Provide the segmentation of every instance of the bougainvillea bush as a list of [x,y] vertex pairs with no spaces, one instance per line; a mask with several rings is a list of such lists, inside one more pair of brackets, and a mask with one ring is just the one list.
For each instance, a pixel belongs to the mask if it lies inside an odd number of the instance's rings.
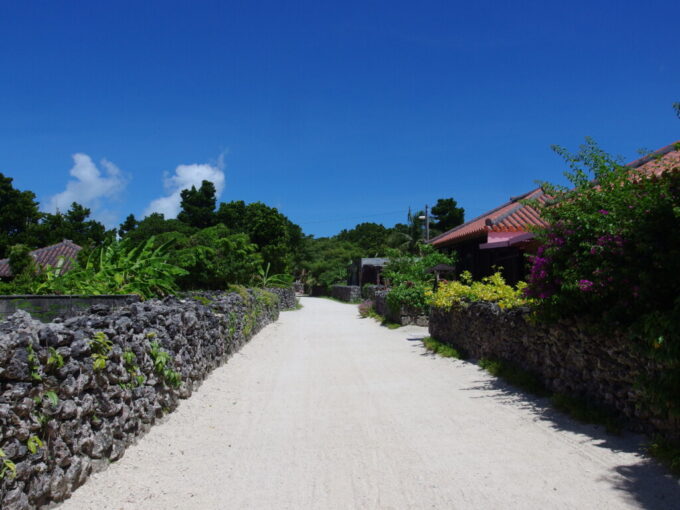
[[571,170],[565,174],[574,186],[569,188],[545,185],[544,189],[553,199],[542,208],[542,215],[551,225],[537,233],[542,246],[532,260],[532,267],[526,291],[528,296],[536,299],[539,316],[549,320],[577,316],[602,329],[620,329],[628,332],[641,348],[655,358],[663,359],[671,369],[652,384],[656,402],[670,409],[680,409],[680,261],[680,168],[661,159],[655,165],[664,169],[658,176],[624,166],[601,150],[592,140],[588,140],[574,156],[559,148],[555,149],[566,158]]

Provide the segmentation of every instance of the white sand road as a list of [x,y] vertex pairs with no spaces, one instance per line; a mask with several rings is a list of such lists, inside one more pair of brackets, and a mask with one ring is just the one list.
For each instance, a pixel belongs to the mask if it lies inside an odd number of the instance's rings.
[[545,401],[522,394],[487,375],[474,364],[427,355],[419,339],[428,334],[425,328],[407,327],[389,331],[371,319],[358,319],[357,307],[317,298],[302,298],[303,310],[282,313],[280,321],[264,329],[225,365],[214,372],[193,395],[129,449],[123,458],[89,479],[60,509],[164,510],[179,509],[559,509],[680,508],[680,484],[639,453],[642,439],[637,436],[612,437],[595,427],[578,424],[551,410]]

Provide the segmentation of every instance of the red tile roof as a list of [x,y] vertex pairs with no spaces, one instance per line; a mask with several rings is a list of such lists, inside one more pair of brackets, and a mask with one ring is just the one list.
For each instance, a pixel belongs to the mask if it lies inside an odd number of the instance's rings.
[[532,207],[520,202],[524,200],[535,199],[544,204],[546,198],[541,187],[524,194],[513,198],[506,203],[430,240],[434,246],[444,246],[479,237],[486,237],[488,232],[527,232],[529,226],[547,226],[546,222],[541,219],[539,213]]
[[678,141],[626,165],[646,174],[653,174],[658,175],[674,167],[680,168],[680,141]]
[[[520,203],[521,200],[530,199],[538,199],[542,204],[547,200],[540,187],[523,195],[511,198],[510,201],[430,240],[434,246],[444,246],[461,242],[469,239],[486,237],[489,232],[527,232],[529,226],[547,226],[546,222],[540,218],[539,213],[534,208]],[[680,140],[630,163],[627,166],[649,175],[653,174],[657,175],[673,167],[680,167]]]
[[[72,265],[72,261],[76,258],[78,253],[82,248],[69,240],[64,240],[60,243],[31,251],[30,254],[35,260],[38,265],[43,267],[49,265],[53,267],[58,264],[60,258],[64,257],[64,263],[62,267],[63,272],[68,271]],[[9,265],[9,259],[0,259],[0,277],[9,277],[12,275]]]

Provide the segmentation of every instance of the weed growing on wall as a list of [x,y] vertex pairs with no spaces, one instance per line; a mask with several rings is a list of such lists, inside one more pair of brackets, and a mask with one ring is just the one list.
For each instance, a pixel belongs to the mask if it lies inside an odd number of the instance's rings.
[[176,388],[180,386],[181,382],[181,374],[171,369],[169,365],[172,360],[171,355],[166,351],[162,349],[157,341],[154,341],[150,343],[151,348],[150,355],[153,361],[155,372],[162,377],[164,381],[168,386]]
[[16,475],[16,465],[12,460],[8,458],[4,451],[0,448],[0,481],[7,476],[14,478]]
[[105,370],[109,355],[113,345],[104,332],[97,332],[89,344],[90,348],[92,352],[91,356],[93,360],[93,370],[98,371]]

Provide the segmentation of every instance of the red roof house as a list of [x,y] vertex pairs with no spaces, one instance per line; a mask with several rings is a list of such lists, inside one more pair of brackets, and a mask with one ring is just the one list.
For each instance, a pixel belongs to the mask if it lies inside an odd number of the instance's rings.
[[[527,200],[536,200],[543,204],[547,199],[540,187],[511,199],[507,202],[428,241],[434,246],[446,252],[457,252],[458,256],[457,271],[469,270],[477,278],[489,275],[495,266],[501,269],[506,280],[512,283],[524,278],[526,270],[524,253],[535,248],[531,228],[547,225],[536,209],[521,202]],[[673,167],[680,168],[680,140],[626,165],[645,175],[659,174]]]
[[[41,267],[50,266],[55,267],[63,257],[62,273],[72,268],[72,263],[75,259],[82,248],[71,241],[66,239],[59,243],[31,251],[30,254],[34,259],[37,265]],[[12,275],[9,263],[9,259],[0,259],[0,278],[10,278]]]

